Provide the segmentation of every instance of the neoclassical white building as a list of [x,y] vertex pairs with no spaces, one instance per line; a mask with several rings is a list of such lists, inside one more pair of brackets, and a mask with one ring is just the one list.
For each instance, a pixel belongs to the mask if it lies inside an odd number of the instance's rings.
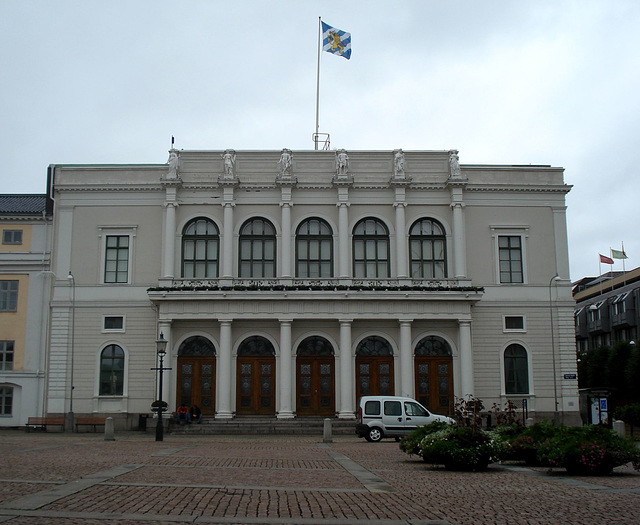
[[51,305],[47,405],[50,415],[69,412],[112,416],[119,426],[134,426],[158,396],[155,341],[161,334],[168,342],[163,396],[172,411],[181,403],[200,405],[205,417],[225,418],[259,415],[287,418],[310,416],[353,418],[359,395],[390,393],[414,397],[436,413],[449,413],[455,398],[473,394],[490,407],[510,400],[537,419],[559,417],[566,423],[579,422],[573,314],[568,258],[565,196],[571,188],[565,184],[561,167],[459,165],[457,151],[283,151],[171,151],[167,165],[50,165],[49,192],[55,204],[53,262],[55,280]]

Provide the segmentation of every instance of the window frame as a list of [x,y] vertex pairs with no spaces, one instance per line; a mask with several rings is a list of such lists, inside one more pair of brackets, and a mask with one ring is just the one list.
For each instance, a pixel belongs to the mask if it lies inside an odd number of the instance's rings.
[[[101,348],[98,354],[97,394],[101,398],[120,398],[126,396],[127,378],[127,354],[123,346],[115,342],[109,342]],[[104,353],[109,349],[114,349],[117,348],[122,352],[122,366],[121,393],[103,393],[103,367]],[[106,356],[113,361],[117,358],[113,356]],[[113,366],[107,370],[113,374]]]
[[[503,320],[503,333],[527,333],[526,320],[526,316],[522,314],[516,314],[518,315],[510,314],[503,314],[502,318]],[[522,321],[522,328],[511,328],[507,327],[507,318],[520,318]]]
[[[391,277],[390,232],[384,221],[375,217],[366,217],[359,220],[354,226],[352,230],[352,270],[354,279],[388,279]],[[385,234],[373,233],[366,233],[367,223],[372,221],[378,230],[379,225],[384,230]],[[375,257],[371,259],[366,256],[372,245],[374,247]],[[375,275],[369,275],[369,267],[374,263],[375,271]],[[365,233],[359,233],[358,228],[365,228]],[[384,258],[379,258],[381,251],[385,251]],[[358,258],[358,251],[362,251],[362,257]],[[380,269],[384,269],[384,275],[380,275]],[[384,242],[386,245],[386,249],[380,244]],[[357,249],[361,243],[362,250]],[[361,272],[358,270],[365,270]]]
[[[102,314],[102,333],[124,333],[126,330],[126,316],[118,314]],[[108,328],[106,325],[107,319],[112,319],[110,318],[116,319],[118,318],[122,320],[122,326],[119,328]]]
[[[311,217],[302,220],[296,229],[295,238],[295,272],[296,278],[307,279],[329,279],[334,277],[334,239],[333,230],[327,221],[318,217]],[[301,228],[306,227],[313,222],[319,223],[319,233],[315,234],[307,233],[300,233]],[[311,243],[318,242],[318,257],[314,259],[309,256]],[[329,242],[329,253],[328,258],[322,258],[323,242]],[[318,271],[318,276],[311,276],[309,270],[312,265],[317,265]],[[303,242],[306,248],[307,257],[302,259],[300,247]],[[301,263],[306,269],[306,275],[300,275]],[[329,269],[328,275],[324,275],[323,270],[327,264]],[[322,232],[322,228],[326,228],[327,232]]]
[[[0,340],[0,371],[14,371],[15,353],[15,341],[11,340]],[[6,365],[10,362],[10,366]],[[6,358],[10,357],[10,359]]]
[[2,245],[23,245],[24,232],[22,229],[18,230],[14,229],[4,229],[2,233]]
[[[181,274],[183,279],[218,279],[220,271],[220,250],[221,246],[220,239],[220,230],[218,226],[211,218],[200,216],[189,220],[182,230],[181,249]],[[207,224],[207,232],[212,226],[216,233],[194,234],[187,233],[188,229],[193,227],[197,228],[199,221]],[[197,259],[197,241],[205,241],[205,258],[201,259]],[[194,243],[193,248],[193,259],[186,259],[187,245],[190,241]],[[216,255],[214,259],[209,257],[210,242],[215,242],[215,247]],[[198,264],[204,264],[205,274],[203,277],[197,275]],[[193,264],[192,275],[188,277],[186,269],[187,263]],[[214,275],[209,275],[209,265],[214,263],[215,267]]]
[[[408,241],[409,245],[409,265],[410,277],[413,279],[446,279],[448,275],[447,244],[447,238],[446,231],[441,222],[431,217],[422,217],[413,222],[409,230],[409,237]],[[436,234],[413,233],[414,229],[419,226],[422,232],[422,223],[431,222],[431,232],[436,226],[442,233]],[[443,258],[439,259],[435,257],[434,248],[436,240],[442,242],[443,248]],[[413,245],[415,241],[419,242],[420,250],[420,258],[413,258]],[[431,258],[424,257],[425,253],[425,245],[430,245]],[[414,275],[414,264],[419,264],[419,271],[420,275]],[[436,268],[441,264],[442,272],[442,276],[436,275]],[[432,276],[425,276],[427,266],[431,266],[431,272]]]
[[[135,241],[137,234],[137,226],[99,226],[98,228],[101,241],[100,266],[100,275],[99,279],[101,284],[111,286],[127,285],[132,284],[133,280],[134,268],[133,262],[135,259]],[[106,280],[108,241],[109,237],[123,237],[128,236],[127,280],[122,282],[112,282]]]
[[[497,284],[503,286],[520,286],[528,284],[528,278],[527,251],[529,232],[529,226],[524,225],[522,226],[491,226],[491,230],[494,244],[495,268],[495,279]],[[501,254],[500,239],[506,237],[511,238],[520,237],[520,247],[519,247],[522,278],[521,282],[507,282],[502,280],[501,260],[500,256]],[[510,257],[509,261],[513,261]]]
[[[0,418],[7,418],[13,416],[13,408],[15,396],[15,390],[13,386],[7,385],[0,385]],[[6,401],[8,399],[11,401],[8,405],[8,412],[7,409],[7,405]]]
[[[18,309],[19,293],[20,288],[18,279],[0,279],[0,312],[17,312]],[[11,289],[13,284],[15,285],[15,289]]]
[[[501,353],[501,361],[503,388],[504,396],[529,396],[533,394],[532,389],[532,385],[530,356],[530,352],[522,342],[518,341],[512,341],[505,346]],[[524,356],[511,356],[507,357],[506,352],[514,347],[518,347],[524,352]],[[517,391],[517,383],[523,379],[526,379],[526,392]],[[526,366],[525,373],[521,370],[518,373],[517,366],[518,362],[524,362]],[[516,361],[508,366],[507,359]],[[510,391],[509,386],[514,385],[513,391]],[[512,375],[512,378],[508,378],[508,375]]]
[[[240,279],[275,279],[277,275],[277,231],[273,223],[269,220],[263,217],[253,217],[245,221],[239,229],[238,244],[238,275]],[[251,228],[258,223],[268,226],[273,233],[248,233],[244,230],[250,226]],[[244,251],[243,246],[248,242],[249,244],[250,258],[243,258]],[[272,259],[265,256],[265,247],[271,245]],[[267,266],[272,266],[272,274],[266,275],[265,270]],[[249,265],[249,276],[243,269],[243,265]],[[259,257],[253,255],[259,251],[263,254]],[[261,272],[253,272],[258,266]],[[259,245],[261,250],[256,250]],[[257,276],[253,273],[261,273]]]

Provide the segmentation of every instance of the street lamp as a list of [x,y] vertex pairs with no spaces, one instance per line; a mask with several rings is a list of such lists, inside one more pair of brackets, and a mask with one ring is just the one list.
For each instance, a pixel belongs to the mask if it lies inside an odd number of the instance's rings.
[[75,330],[75,294],[76,286],[75,279],[72,273],[69,271],[67,278],[70,282],[72,287],[72,293],[71,312],[72,316],[71,323],[71,345],[70,390],[70,399],[69,412],[67,416],[67,423],[66,427],[68,432],[73,432],[74,419],[73,404],[74,382],[74,352]]
[[166,352],[167,340],[164,339],[162,331],[159,338],[156,341],[157,354],[159,358],[159,367],[154,370],[159,370],[159,386],[158,405],[157,409],[158,419],[156,429],[156,441],[163,441],[164,430],[162,417],[163,411],[163,402],[162,398],[163,390],[163,372],[168,369],[164,368],[163,362]]
[[559,425],[558,395],[557,384],[556,357],[555,346],[553,313],[552,290],[552,282],[562,280],[557,274],[549,281],[549,301],[550,321],[551,339],[552,359],[553,375],[554,397],[554,425]]

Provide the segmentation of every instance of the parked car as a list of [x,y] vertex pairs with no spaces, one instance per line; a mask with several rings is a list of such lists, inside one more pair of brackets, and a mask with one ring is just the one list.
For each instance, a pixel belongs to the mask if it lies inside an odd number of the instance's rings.
[[444,421],[451,424],[456,423],[453,419],[446,416],[433,414],[415,400],[407,397],[391,396],[363,396],[359,402],[356,424],[356,434],[372,442],[378,442],[384,437],[401,438],[417,427],[429,424],[435,421]]

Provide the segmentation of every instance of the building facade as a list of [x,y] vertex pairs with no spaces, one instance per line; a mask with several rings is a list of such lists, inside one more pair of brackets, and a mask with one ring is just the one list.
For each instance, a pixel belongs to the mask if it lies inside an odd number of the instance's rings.
[[49,358],[48,413],[74,413],[111,415],[118,425],[133,426],[158,395],[155,342],[161,334],[168,342],[163,396],[172,411],[181,403],[200,405],[205,416],[223,419],[253,414],[285,418],[312,416],[354,418],[357,397],[371,393],[413,396],[435,413],[449,413],[457,396],[477,395],[488,407],[511,400],[535,418],[561,417],[567,423],[578,420],[575,344],[567,242],[563,169],[546,166],[501,166],[459,165],[457,151],[183,151],[171,150],[167,165],[54,165],[49,170],[49,191],[55,202],[54,271]]
[[629,341],[638,342],[638,326],[640,322],[640,267],[628,272],[607,273],[599,277],[582,279],[574,288],[574,297],[576,301],[575,314],[575,327],[577,349],[582,352],[604,346],[609,346],[622,341]]
[[48,307],[51,278],[49,270],[51,242],[51,208],[45,195],[0,195],[0,228],[2,236],[0,247],[0,427],[15,427],[24,425],[29,416],[44,415],[45,407],[45,380]]

